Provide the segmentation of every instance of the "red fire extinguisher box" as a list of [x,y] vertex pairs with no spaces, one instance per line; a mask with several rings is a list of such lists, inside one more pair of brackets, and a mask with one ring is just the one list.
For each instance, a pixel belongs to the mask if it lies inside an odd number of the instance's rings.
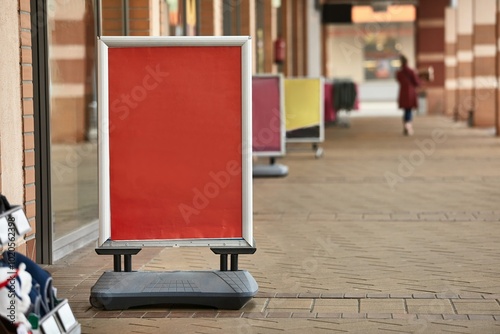
[[286,44],[285,40],[281,37],[279,37],[275,40],[274,45],[274,59],[275,63],[280,64],[284,62],[286,55]]

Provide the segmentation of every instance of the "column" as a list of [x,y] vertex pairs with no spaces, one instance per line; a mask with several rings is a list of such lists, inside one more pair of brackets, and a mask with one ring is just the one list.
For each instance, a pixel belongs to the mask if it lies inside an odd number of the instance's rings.
[[474,126],[483,127],[492,127],[495,123],[496,95],[497,86],[496,69],[495,65],[497,48],[496,47],[496,0],[474,0],[474,7],[473,53],[474,93],[474,101],[475,105],[473,122]]
[[[35,121],[33,97],[34,97],[33,84],[33,62],[31,38],[32,37],[31,12],[35,10],[30,8],[30,4],[27,0],[19,0],[20,36],[20,49],[21,83],[22,127],[24,154],[23,164],[24,176],[24,210],[32,229],[26,236],[26,255],[35,261],[36,257],[36,247],[35,243],[36,231],[36,194],[35,171]],[[19,130],[11,123],[6,123],[11,130]],[[20,113],[13,113],[10,117],[21,117]],[[19,246],[17,251],[23,252],[23,246]],[[15,200],[8,197],[12,205]],[[8,57],[5,59],[17,60],[16,57],[12,58]],[[7,84],[11,84],[11,80],[6,80]],[[8,141],[9,148],[13,144]],[[17,164],[11,167],[18,168]],[[9,178],[13,175],[4,175]],[[15,72],[15,66],[11,69]],[[15,95],[10,97],[16,99]]]
[[458,0],[457,13],[457,93],[456,115],[457,119],[473,121],[470,118],[474,110],[473,63],[473,0]]
[[433,114],[442,114],[444,111],[444,97],[445,47],[444,41],[445,21],[445,9],[449,2],[448,0],[437,0],[433,1],[420,1],[417,12],[417,39],[416,43],[417,49],[417,68],[420,70],[427,69],[432,67],[434,74],[434,81],[423,83],[427,97],[427,112]]
[[275,7],[271,1],[263,0],[255,0],[256,8],[256,12],[255,25],[256,29],[253,42],[256,46],[257,73],[273,73],[274,53],[274,42],[277,36],[277,26],[276,21],[277,19]]
[[306,13],[303,0],[297,0],[292,2],[293,6],[292,11],[292,42],[293,46],[292,51],[294,55],[293,64],[293,76],[304,76],[305,74],[306,55],[305,50],[305,34],[306,24],[304,15]]
[[281,8],[281,21],[282,29],[281,27],[282,36],[285,41],[286,45],[286,53],[285,60],[282,67],[282,71],[285,77],[293,76],[293,65],[295,54],[294,56],[292,45],[293,47],[293,32],[292,28],[293,24],[292,13],[292,9],[293,5],[291,1],[282,1]]
[[[496,136],[500,136],[500,111],[498,107],[499,105],[500,107],[500,94],[498,91],[498,87],[497,90],[497,105],[495,115],[495,122]],[[498,0],[496,8],[496,36],[500,36],[500,0]],[[497,43],[496,54],[496,60],[497,76],[500,75],[500,62],[500,40],[499,40],[495,43]],[[497,77],[497,82],[500,81],[500,77]]]
[[[240,22],[239,33],[243,36],[250,36],[255,37],[256,26],[256,19],[255,8],[256,10],[255,0],[240,0],[239,7]],[[253,74],[256,70],[256,51],[255,38],[252,41],[252,48]]]
[[123,23],[124,15],[122,3],[122,0],[102,0],[101,5],[102,14],[101,12],[102,20],[102,32],[101,32],[103,36],[120,36],[124,35],[124,27]]
[[317,77],[321,75],[322,70],[321,65],[322,63],[321,58],[322,47],[321,11],[317,9],[316,0],[307,0],[307,20],[306,18],[307,25],[307,69],[306,73],[309,76]]
[[446,8],[445,15],[445,67],[446,65],[445,74],[445,115],[451,116],[455,114],[457,89],[457,66],[456,51],[457,47],[456,45],[457,41],[456,22],[456,8],[450,7]]
[[329,77],[330,75],[329,71],[328,70],[328,54],[329,28],[327,24],[322,23],[321,26],[321,57],[322,61],[321,66],[321,75],[325,77]]
[[[155,2],[151,2],[151,5],[149,0],[128,0],[129,7],[123,9],[129,12],[126,15],[128,19],[126,23],[128,35],[133,36],[148,36],[159,35],[159,26],[157,27],[158,31],[156,31],[152,28],[156,27],[155,20],[151,18],[156,6],[152,6]],[[156,12],[159,13],[159,7]],[[158,20],[159,24],[159,17]]]
[[223,9],[223,5],[222,0],[214,0],[212,1],[201,1],[201,6],[200,10],[201,14],[200,23],[200,32],[202,36],[221,36],[223,33],[223,17],[222,13]]
[[[4,37],[2,47],[2,62],[0,62],[0,75],[2,79],[0,83],[0,99],[2,103],[2,110],[0,114],[0,151],[1,155],[0,166],[0,190],[9,200],[13,204],[22,204],[24,195],[23,178],[23,162],[24,142],[28,141],[33,142],[33,134],[23,139],[23,118],[21,101],[25,97],[23,93],[32,91],[32,83],[28,84],[21,75],[24,71],[21,65],[20,50],[20,45],[26,48],[31,47],[31,33],[21,31],[18,9],[19,3],[15,1],[5,2],[0,15],[0,32]],[[27,8],[22,11],[29,11],[29,2],[23,1]]]
[[274,7],[272,1],[267,1],[263,0],[264,12],[264,69],[266,73],[274,73],[278,70],[274,62],[274,42],[277,38],[277,8]]

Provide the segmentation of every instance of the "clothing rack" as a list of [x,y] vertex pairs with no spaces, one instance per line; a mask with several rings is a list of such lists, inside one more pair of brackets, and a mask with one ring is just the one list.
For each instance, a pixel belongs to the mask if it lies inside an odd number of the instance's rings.
[[[356,110],[359,108],[358,93],[358,87],[350,78],[336,78],[326,83],[325,96],[325,121],[333,122],[342,127],[350,127],[350,121],[349,117],[352,110]],[[346,113],[348,120],[342,121],[339,116],[342,111]]]

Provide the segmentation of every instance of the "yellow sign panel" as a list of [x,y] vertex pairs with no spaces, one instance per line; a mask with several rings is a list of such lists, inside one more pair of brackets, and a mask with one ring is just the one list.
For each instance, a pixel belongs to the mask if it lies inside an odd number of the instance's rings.
[[284,80],[286,124],[286,131],[290,131],[319,125],[321,122],[321,105],[322,101],[321,92],[321,80],[317,78],[294,78]]

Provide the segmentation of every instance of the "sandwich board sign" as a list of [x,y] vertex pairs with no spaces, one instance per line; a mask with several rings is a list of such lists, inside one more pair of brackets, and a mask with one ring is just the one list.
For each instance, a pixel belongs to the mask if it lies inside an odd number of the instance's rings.
[[270,157],[270,164],[254,164],[253,169],[253,177],[281,177],[288,175],[288,167],[284,165],[275,163],[275,158],[285,156],[285,138],[286,134],[285,129],[284,96],[283,75],[279,74],[259,74],[253,76],[252,83],[252,111],[253,137],[253,155],[256,157]]
[[[155,304],[195,304],[223,308],[238,309],[257,293],[258,285],[248,272],[237,268],[237,255],[255,253],[252,220],[251,83],[251,39],[244,36],[220,37],[124,37],[101,37],[98,42],[99,168],[100,220],[99,245],[95,252],[114,256],[114,271],[104,273],[91,290],[90,303],[97,308],[116,309]],[[221,270],[205,271],[144,272],[132,271],[131,256],[147,246],[179,247],[190,246],[210,247],[214,253],[221,255]],[[231,255],[231,271],[227,270],[227,255]],[[121,271],[121,255],[125,260],[125,272]]]
[[259,74],[252,77],[252,118],[253,136],[252,141],[253,155],[259,157],[279,157],[285,155],[285,125],[283,74]]
[[286,134],[286,142],[295,142],[318,143],[324,141],[324,128],[323,116],[324,100],[323,102],[324,87],[323,78],[287,78],[284,83],[285,88]]

